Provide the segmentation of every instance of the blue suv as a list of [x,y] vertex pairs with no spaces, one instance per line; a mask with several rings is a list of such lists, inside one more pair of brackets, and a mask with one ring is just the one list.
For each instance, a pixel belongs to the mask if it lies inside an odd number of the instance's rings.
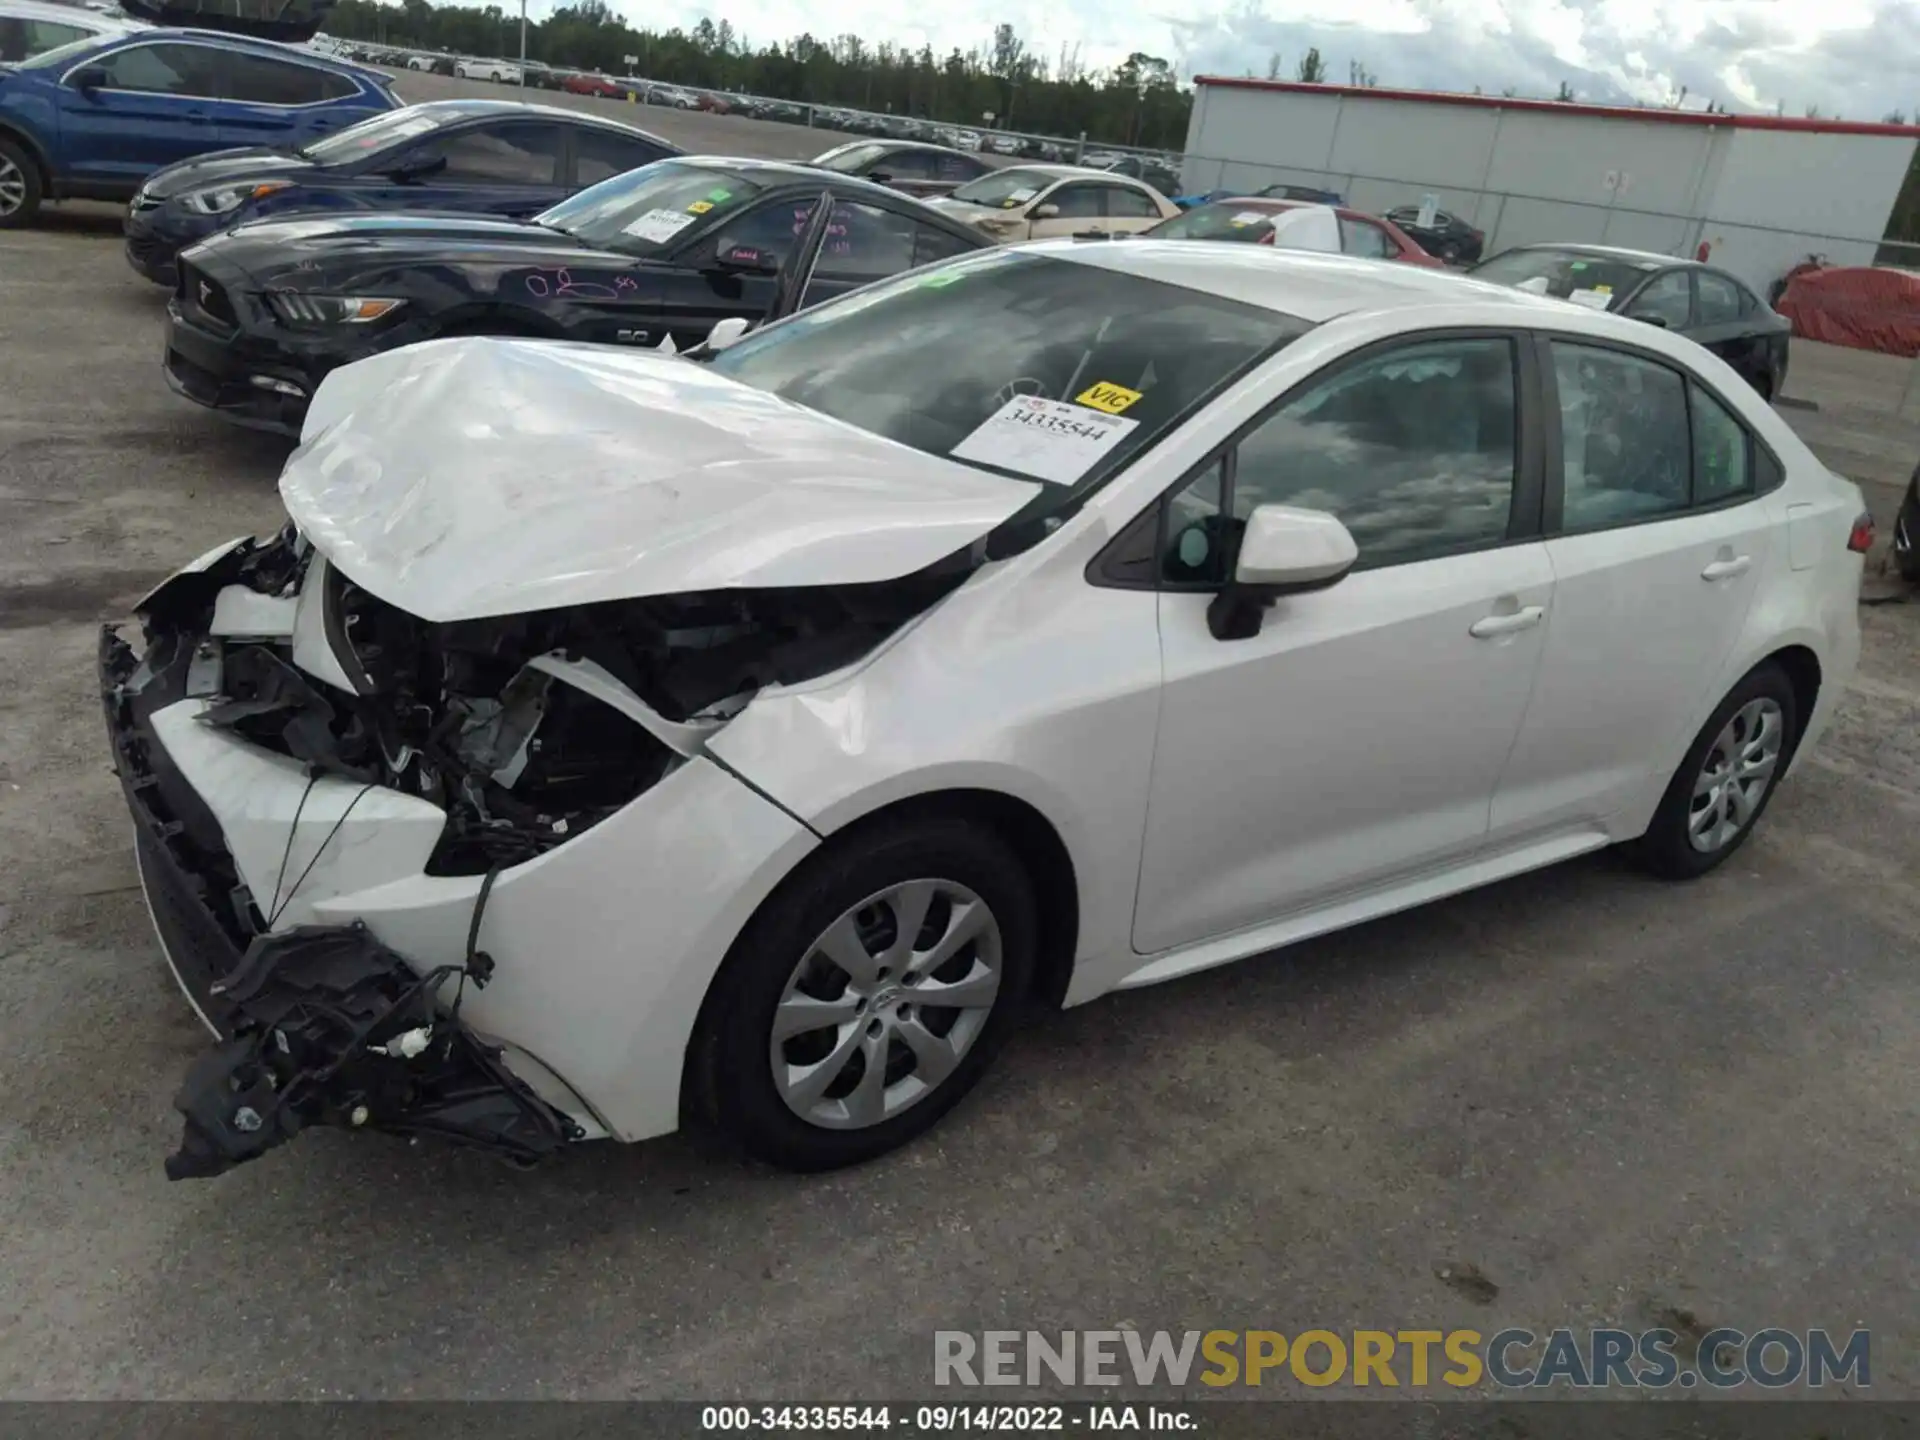
[[207,31],[144,29],[104,38],[93,37],[49,50],[21,64],[0,67],[0,229],[25,224],[47,199],[129,200],[153,171],[210,151],[238,147],[295,148],[401,105],[384,75],[269,41]]

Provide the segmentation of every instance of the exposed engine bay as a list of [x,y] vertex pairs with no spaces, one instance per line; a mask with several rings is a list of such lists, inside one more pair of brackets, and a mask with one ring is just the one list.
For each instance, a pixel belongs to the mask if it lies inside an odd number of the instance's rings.
[[[490,979],[495,962],[476,946],[496,876],[593,828],[703,751],[706,740],[768,685],[799,682],[851,664],[959,584],[974,566],[969,552],[899,580],[858,586],[700,593],[594,604],[488,619],[433,624],[401,611],[353,584],[290,527],[267,541],[243,541],[170,578],[140,605],[146,645],[138,652],[110,626],[101,637],[101,690],[116,764],[136,817],[143,883],[175,975],[221,1040],[191,1068],[175,1103],[186,1119],[182,1147],[166,1164],[172,1179],[216,1175],[318,1124],[443,1138],[529,1164],[589,1132],[509,1068],[503,1050],[460,1020],[461,998]],[[285,924],[286,908],[362,797],[387,790],[445,813],[425,874],[479,877],[462,964],[411,964],[361,924]],[[322,782],[359,787],[319,839],[307,859],[243,876],[205,799],[181,778],[158,735],[164,726],[213,727],[302,766],[301,808]],[[293,852],[302,811],[272,821],[273,848]]]
[[431,624],[390,606],[321,561],[289,525],[278,537],[227,557],[177,596],[164,592],[146,615],[149,631],[221,629],[218,610],[206,610],[224,584],[283,599],[299,593],[311,569],[325,570],[319,602],[335,684],[295,666],[297,645],[232,631],[202,639],[204,676],[187,692],[216,698],[205,720],[330,774],[418,795],[447,811],[449,821],[428,873],[475,874],[530,858],[600,822],[656,783],[765,686],[803,681],[852,663],[959,583],[972,568],[965,556],[899,580],[869,585],[677,595],[586,605],[502,618]]

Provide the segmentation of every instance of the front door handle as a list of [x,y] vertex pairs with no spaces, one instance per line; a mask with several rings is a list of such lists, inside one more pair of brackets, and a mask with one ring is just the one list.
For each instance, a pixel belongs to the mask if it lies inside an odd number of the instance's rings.
[[1701,577],[1705,580],[1711,582],[1734,578],[1745,573],[1751,566],[1751,557],[1743,555],[1729,558],[1717,559],[1707,565],[1701,572]]
[[1475,638],[1496,638],[1538,626],[1544,615],[1544,606],[1526,606],[1514,612],[1489,615],[1474,623],[1468,632]]

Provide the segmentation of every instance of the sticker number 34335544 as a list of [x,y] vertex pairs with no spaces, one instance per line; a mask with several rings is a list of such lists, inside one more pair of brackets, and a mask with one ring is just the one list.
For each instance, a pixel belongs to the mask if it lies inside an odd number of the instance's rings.
[[1138,422],[1076,405],[1035,396],[1019,395],[1009,400],[949,452],[953,459],[988,465],[1055,484],[1074,484],[1090,471],[1137,427]]

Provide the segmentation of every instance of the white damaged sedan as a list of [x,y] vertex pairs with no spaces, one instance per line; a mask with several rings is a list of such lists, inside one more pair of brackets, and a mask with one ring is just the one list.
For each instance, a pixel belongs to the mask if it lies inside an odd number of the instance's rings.
[[1871,526],[1860,501],[1721,360],[1664,330],[1452,276],[1325,256],[1151,242],[1013,247],[888,280],[688,359],[540,341],[440,340],[375,357],[327,379],[281,481],[287,529],[215,549],[164,583],[140,605],[141,640],[102,636],[102,693],[149,904],[169,965],[218,1040],[186,1077],[175,1177],[219,1173],[318,1123],[445,1138],[526,1162],[594,1136],[637,1141],[700,1119],[772,1163],[812,1170],[875,1157],[932,1125],[974,1085],[1022,1012],[1159,982],[1620,842],[1665,877],[1700,875],[1738,848],[1830,715],[1859,652],[1855,597]]

